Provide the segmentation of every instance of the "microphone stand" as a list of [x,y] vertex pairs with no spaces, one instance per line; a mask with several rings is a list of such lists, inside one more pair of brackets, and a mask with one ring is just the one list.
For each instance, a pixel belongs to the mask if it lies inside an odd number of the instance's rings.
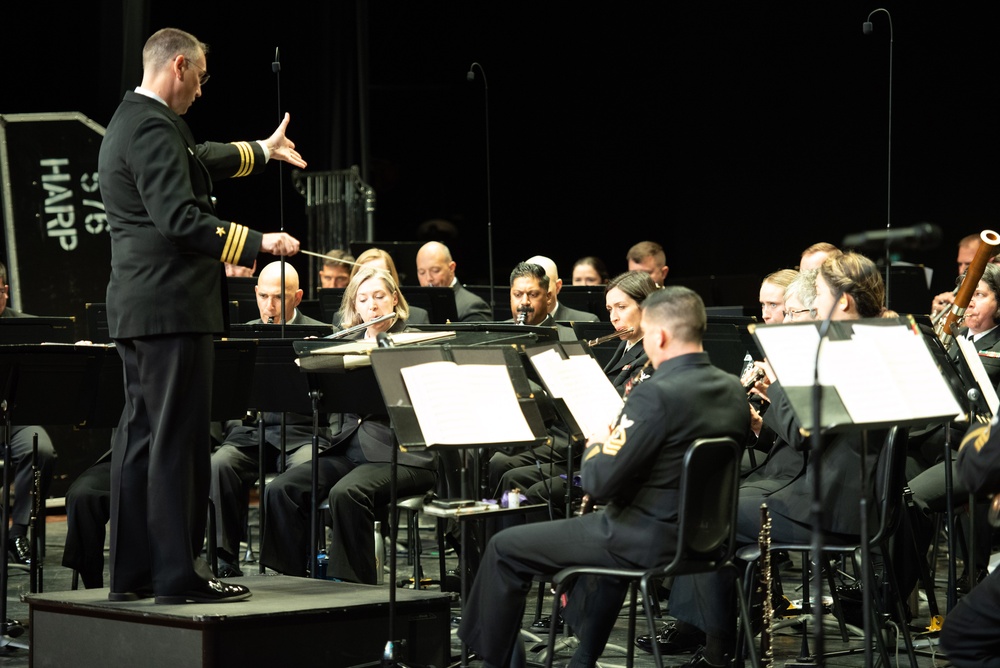
[[[823,517],[821,475],[821,460],[823,441],[821,412],[822,408],[822,389],[819,370],[820,356],[822,345],[829,331],[837,305],[843,293],[839,290],[835,294],[832,306],[820,326],[814,366],[814,379],[812,396],[813,422],[810,438],[809,463],[813,476],[813,495],[810,513],[812,520],[812,569],[810,581],[810,591],[805,593],[806,599],[812,607],[814,640],[813,651],[816,665],[821,666],[823,662],[823,651],[824,631],[822,621],[822,587],[823,583],[822,564],[823,531],[822,526]],[[862,538],[866,535],[866,527],[862,525]],[[861,498],[863,512],[865,498]],[[866,521],[862,513],[862,522]]]
[[[879,12],[884,12],[888,18],[890,35],[889,56],[888,103],[887,150],[888,154],[887,163],[887,220],[886,227],[887,231],[891,229],[891,182],[892,128],[892,92],[893,70],[893,43],[894,39],[891,15],[886,8],[878,8],[870,12],[863,26],[863,32],[866,36],[872,33],[873,27],[871,20],[872,16]],[[885,282],[886,294],[886,306],[889,306],[889,297],[891,266],[890,240],[887,235],[885,250],[886,256],[886,278]]]
[[489,109],[488,96],[488,86],[485,72],[479,62],[473,62],[467,73],[467,80],[471,81],[475,79],[474,68],[478,68],[483,77],[484,87],[484,107],[486,150],[486,176],[487,198],[487,234],[488,256],[488,268],[490,292],[490,303],[491,313],[495,313],[494,278],[492,232],[491,180],[490,169]]
[[[281,338],[285,339],[285,326],[287,321],[286,312],[286,259],[283,254],[280,258],[281,312],[280,318]],[[281,425],[279,441],[279,471],[284,472],[287,466],[286,441],[286,412],[281,413]],[[276,46],[274,59],[271,65],[272,71],[275,75],[278,112],[278,123],[282,122],[280,83],[280,69],[279,48]],[[279,223],[279,228],[281,232],[285,231],[283,211],[283,198],[281,161],[278,161]]]

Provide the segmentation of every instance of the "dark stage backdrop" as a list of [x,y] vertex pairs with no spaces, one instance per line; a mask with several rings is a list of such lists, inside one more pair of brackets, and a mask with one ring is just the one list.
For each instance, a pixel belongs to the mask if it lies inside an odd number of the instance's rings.
[[[123,77],[123,47],[134,56],[145,35],[168,24],[190,30],[209,43],[212,80],[187,117],[197,137],[224,140],[265,137],[285,109],[293,114],[289,132],[314,170],[343,169],[357,163],[377,192],[376,240],[417,240],[420,222],[442,216],[456,223],[460,279],[470,283],[486,283],[490,227],[495,277],[503,285],[514,262],[537,253],[553,256],[566,276],[577,256],[601,255],[614,273],[624,269],[626,248],[644,238],[665,244],[672,276],[761,275],[796,263],[800,249],[817,240],[839,243],[847,233],[931,221],[945,230],[940,248],[902,253],[901,259],[937,268],[936,286],[951,286],[955,244],[962,235],[999,226],[995,160],[998,144],[997,54],[989,22],[947,4],[888,2],[628,2],[586,9],[578,3],[440,2],[420,3],[287,1],[260,13],[233,2],[178,4],[102,1],[51,9],[39,3],[17,3],[9,53],[19,54],[7,71],[0,113],[79,111],[105,126],[126,85],[138,84],[138,73]],[[217,192],[224,214],[257,227],[305,234],[304,200],[291,187],[290,169],[283,165],[260,177],[223,184]],[[889,36],[893,38],[891,201],[888,197]],[[891,11],[873,16],[874,34],[864,36],[861,23],[879,5]],[[281,77],[270,71],[276,47],[281,53]],[[482,64],[475,81],[465,79],[472,61]],[[487,94],[490,182],[487,190]]]

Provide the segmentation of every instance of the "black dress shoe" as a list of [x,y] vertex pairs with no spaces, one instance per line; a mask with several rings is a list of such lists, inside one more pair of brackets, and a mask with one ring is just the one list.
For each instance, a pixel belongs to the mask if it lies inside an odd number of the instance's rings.
[[[695,650],[705,642],[705,636],[701,632],[689,634],[680,632],[677,628],[675,622],[667,622],[660,629],[656,636],[659,652],[663,654],[677,654],[690,652]],[[649,653],[653,652],[650,636],[646,634],[637,636],[634,642],[637,647]]]
[[976,573],[974,581],[970,582],[969,574],[968,571],[962,573],[962,574],[956,581],[956,594],[963,595],[969,593],[974,586],[986,578],[988,572],[984,569],[979,569]]
[[205,581],[196,588],[175,595],[157,595],[154,601],[159,604],[210,603],[232,602],[245,600],[251,597],[251,592],[247,587],[240,585],[228,584],[214,578]]
[[9,558],[12,563],[16,563],[27,566],[31,564],[31,559],[30,544],[26,536],[17,536],[8,538],[8,552]]
[[241,577],[245,574],[236,566],[229,563],[221,562],[218,568],[218,578],[228,578]]
[[704,657],[704,647],[699,647],[690,660],[676,667],[677,668],[724,668],[729,662],[719,665],[711,663]]
[[[536,621],[531,624],[531,628],[545,630],[550,629],[551,623],[551,615],[546,615],[541,617]],[[562,633],[564,628],[561,616],[558,616],[556,624],[556,633]]]
[[151,586],[141,587],[133,591],[120,592],[110,591],[107,599],[112,602],[130,602],[145,599],[152,598],[154,594]]

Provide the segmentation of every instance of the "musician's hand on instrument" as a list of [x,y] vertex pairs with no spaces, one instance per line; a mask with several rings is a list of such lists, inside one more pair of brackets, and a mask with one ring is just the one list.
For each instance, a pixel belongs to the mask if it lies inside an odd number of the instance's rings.
[[300,242],[295,238],[284,232],[276,233],[264,233],[261,245],[261,251],[278,256],[292,256],[299,252]]
[[942,293],[934,297],[932,304],[931,315],[935,314],[953,305],[955,296],[954,292],[950,291],[948,292]]
[[765,375],[763,379],[757,384],[762,384],[765,390],[772,383],[777,380],[776,376],[766,359],[763,361],[755,362],[755,365],[763,371]]
[[270,158],[273,159],[281,160],[300,168],[305,168],[307,164],[296,150],[294,142],[287,138],[285,132],[290,120],[290,115],[286,112],[283,119],[277,128],[271,136],[263,142],[270,152]]
[[762,418],[752,405],[749,405],[750,412],[751,416],[751,428],[755,435],[759,437],[761,430],[763,426],[763,422]]

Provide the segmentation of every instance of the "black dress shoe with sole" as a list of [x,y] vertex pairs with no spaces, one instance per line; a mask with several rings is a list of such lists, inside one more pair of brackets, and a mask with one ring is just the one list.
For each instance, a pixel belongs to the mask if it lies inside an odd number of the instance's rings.
[[[705,643],[705,637],[703,633],[688,634],[679,631],[674,622],[668,622],[662,626],[657,634],[656,639],[660,653],[671,655],[692,652]],[[650,636],[647,634],[636,636],[634,643],[638,648],[649,653],[653,652]]]
[[158,604],[167,604],[172,605],[190,603],[212,603],[233,602],[245,600],[251,598],[251,592],[247,587],[240,585],[228,584],[214,578],[205,581],[197,587],[187,591],[171,595],[157,595],[154,600]]
[[26,566],[31,565],[31,553],[29,540],[24,536],[18,536],[16,537],[9,537],[7,546],[10,562]]
[[700,646],[690,660],[676,667],[677,668],[724,668],[729,663],[728,661],[721,665],[717,665],[709,662],[704,656],[704,648]]

